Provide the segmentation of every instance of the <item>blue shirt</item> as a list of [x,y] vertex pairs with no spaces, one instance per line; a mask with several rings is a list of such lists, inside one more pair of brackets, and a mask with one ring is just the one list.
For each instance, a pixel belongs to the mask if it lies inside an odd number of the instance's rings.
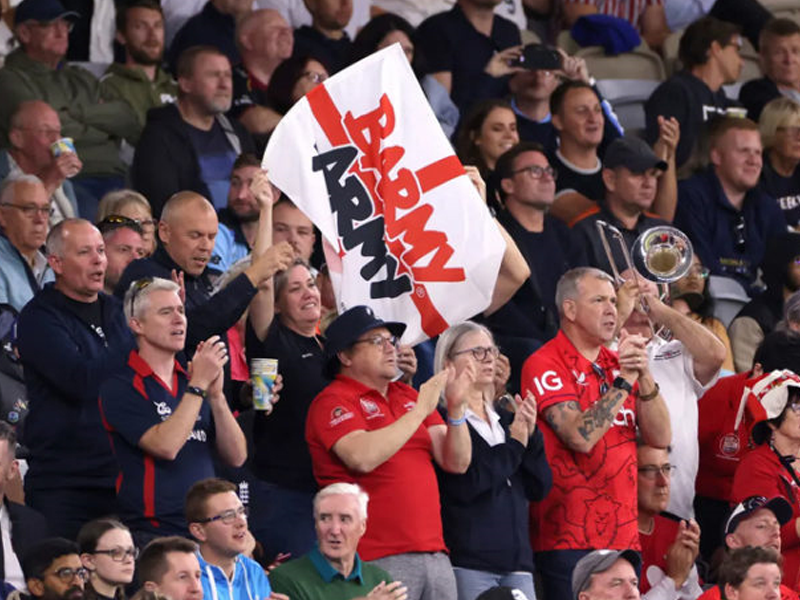
[[191,143],[195,150],[197,156],[200,173],[200,177],[208,189],[210,195],[209,199],[217,210],[227,207],[227,196],[230,185],[229,178],[237,155],[228,140],[219,122],[215,119],[212,128],[207,132],[186,124],[187,129]]

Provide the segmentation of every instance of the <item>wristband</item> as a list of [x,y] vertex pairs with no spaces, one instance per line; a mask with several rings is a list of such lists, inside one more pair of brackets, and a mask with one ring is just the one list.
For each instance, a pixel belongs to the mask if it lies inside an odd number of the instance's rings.
[[659,395],[660,389],[658,383],[655,383],[654,389],[649,393],[644,395],[640,394],[638,399],[645,402],[655,399]]
[[447,419],[448,424],[451,426],[458,426],[466,422],[467,418],[465,413],[462,417],[455,419],[454,419],[448,415],[450,414],[448,414]]
[[207,391],[199,387],[190,385],[186,387],[185,393],[186,393],[198,396],[205,401],[207,398]]
[[622,377],[618,376],[614,380],[611,387],[625,391],[630,394],[632,391],[632,385],[626,380]]

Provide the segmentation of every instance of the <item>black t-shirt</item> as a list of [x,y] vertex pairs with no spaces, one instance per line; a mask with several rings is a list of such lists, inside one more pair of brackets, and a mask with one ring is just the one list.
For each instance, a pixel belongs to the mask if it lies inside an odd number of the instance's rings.
[[266,88],[259,86],[258,82],[252,79],[243,65],[240,64],[232,70],[233,92],[233,97],[231,107],[227,114],[228,117],[237,119],[249,108],[254,105],[263,106],[268,106]]
[[330,76],[347,66],[351,50],[352,42],[345,31],[341,38],[337,39],[329,38],[307,24],[295,30],[293,56],[298,57],[310,56],[324,65]]
[[788,225],[795,228],[800,227],[800,166],[797,167],[791,176],[785,177],[776,172],[767,156],[765,156],[760,181],[761,188],[770,196],[775,199],[782,210]]
[[255,412],[253,431],[255,450],[253,469],[258,478],[292,489],[313,492],[317,487],[312,470],[311,458],[305,438],[305,423],[311,401],[331,382],[323,374],[324,361],[323,350],[316,338],[302,336],[287,328],[276,317],[263,343],[259,341],[248,321],[246,336],[246,353],[248,362],[254,358],[274,358],[278,360],[278,371],[283,377],[283,388],[271,414],[267,415],[260,411]]
[[99,298],[93,302],[83,302],[75,300],[64,295],[64,299],[70,310],[82,321],[103,341],[106,346],[108,345],[103,325],[103,315],[102,308]]
[[550,163],[558,171],[556,182],[556,197],[562,194],[570,192],[577,192],[596,202],[605,198],[605,189],[602,177],[602,164],[598,157],[597,167],[593,169],[581,169],[569,162],[561,155],[560,151],[555,151],[550,158]]

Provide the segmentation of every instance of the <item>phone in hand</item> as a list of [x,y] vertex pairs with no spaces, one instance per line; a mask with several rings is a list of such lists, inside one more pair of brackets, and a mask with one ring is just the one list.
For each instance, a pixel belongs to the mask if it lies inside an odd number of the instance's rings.
[[529,44],[524,46],[522,54],[519,59],[513,62],[511,66],[517,66],[522,67],[528,70],[558,70],[562,68],[562,56],[558,51],[551,47],[541,44]]

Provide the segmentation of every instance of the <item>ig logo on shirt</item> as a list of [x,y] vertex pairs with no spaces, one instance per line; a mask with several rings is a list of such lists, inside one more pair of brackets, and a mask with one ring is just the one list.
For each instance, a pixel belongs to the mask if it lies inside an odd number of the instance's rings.
[[564,386],[562,381],[555,371],[550,370],[545,372],[539,377],[533,377],[533,383],[539,396],[543,396],[546,391],[558,391]]

